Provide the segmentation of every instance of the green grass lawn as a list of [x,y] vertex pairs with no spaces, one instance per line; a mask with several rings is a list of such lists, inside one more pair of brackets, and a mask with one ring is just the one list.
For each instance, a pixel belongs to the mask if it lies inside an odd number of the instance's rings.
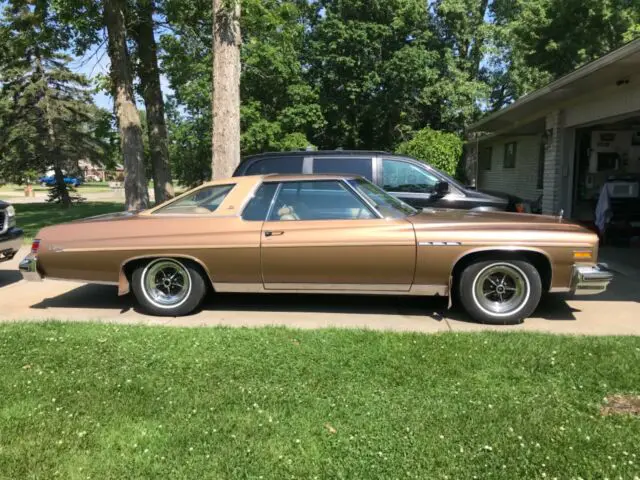
[[114,202],[84,202],[73,204],[70,208],[66,209],[57,204],[38,203],[28,204],[14,204],[18,226],[24,230],[25,243],[30,243],[40,229],[46,226],[70,221],[97,215],[115,212],[122,211],[124,207],[122,203]]
[[123,478],[186,479],[342,479],[607,478],[632,479],[640,474],[640,417],[618,415],[600,416],[604,396],[611,393],[637,393],[640,388],[640,338],[588,338],[517,334],[390,334],[356,331],[297,331],[282,329],[183,329],[46,323],[0,325],[0,478],[119,479]]

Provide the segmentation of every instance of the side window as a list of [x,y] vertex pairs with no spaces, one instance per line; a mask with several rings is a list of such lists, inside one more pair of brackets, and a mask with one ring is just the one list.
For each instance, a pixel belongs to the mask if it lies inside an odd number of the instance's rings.
[[251,200],[249,201],[242,214],[242,219],[249,221],[265,221],[274,194],[277,189],[278,183],[263,183],[258,189]]
[[319,174],[327,173],[330,174],[349,174],[358,175],[372,181],[373,175],[372,158],[330,157],[316,157],[313,161],[313,172]]
[[178,199],[155,211],[154,214],[199,214],[206,215],[215,211],[234,187],[236,185],[217,185],[200,188],[183,197]]
[[382,163],[383,177],[383,189],[390,192],[430,193],[434,191],[435,187],[438,182],[437,178],[426,170],[410,163],[398,160],[383,159]]
[[545,157],[546,151],[545,146],[542,142],[540,145],[538,162],[537,183],[537,189],[543,189],[544,183],[544,175]]
[[504,145],[504,155],[503,168],[507,169],[508,168],[515,168],[516,164],[517,148],[517,142],[511,142]]
[[493,150],[491,146],[481,148],[478,154],[478,160],[479,170],[484,171],[488,171],[492,169],[492,158]]
[[281,174],[301,174],[303,170],[303,157],[267,157],[257,161],[248,168],[245,175],[255,175],[276,173]]
[[286,182],[282,184],[269,219],[273,221],[361,219],[377,218],[367,205],[340,181],[336,180],[321,181]]

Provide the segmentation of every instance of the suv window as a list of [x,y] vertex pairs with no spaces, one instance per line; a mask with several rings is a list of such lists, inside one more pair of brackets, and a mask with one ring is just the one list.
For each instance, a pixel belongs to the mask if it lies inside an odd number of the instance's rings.
[[234,187],[236,185],[216,185],[201,188],[184,197],[180,198],[153,212],[155,214],[199,214],[206,215],[215,211]]
[[276,173],[281,174],[300,174],[303,170],[303,157],[284,156],[286,157],[271,157],[258,160],[249,167],[246,172],[247,175],[255,175]]
[[439,180],[436,177],[426,170],[407,162],[399,160],[383,159],[382,164],[383,189],[390,192],[430,193],[434,191],[435,187]]
[[269,220],[274,221],[313,220],[364,219],[377,218],[367,205],[342,182],[338,180],[328,180],[326,181],[315,181],[287,182],[283,183],[274,204]]
[[372,158],[335,157],[316,157],[313,161],[313,172],[319,174],[327,173],[332,174],[353,174],[361,176],[371,181],[373,176]]

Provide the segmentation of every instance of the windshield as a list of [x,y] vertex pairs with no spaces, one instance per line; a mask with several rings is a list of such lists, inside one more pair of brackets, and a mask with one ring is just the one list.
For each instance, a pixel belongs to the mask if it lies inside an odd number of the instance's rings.
[[412,207],[395,197],[389,194],[377,186],[363,179],[348,180],[349,184],[361,194],[368,198],[374,205],[377,210],[386,218],[403,218],[410,215],[414,215],[419,212]]

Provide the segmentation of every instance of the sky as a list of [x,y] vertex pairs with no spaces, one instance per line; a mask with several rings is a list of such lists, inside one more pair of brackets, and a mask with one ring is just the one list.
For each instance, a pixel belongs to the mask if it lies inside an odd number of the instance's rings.
[[[91,50],[81,57],[75,57],[70,66],[72,70],[83,74],[92,79],[99,75],[109,75],[110,62],[106,50],[106,44],[101,47],[95,47]],[[98,107],[111,111],[113,110],[113,101],[111,96],[104,92],[99,92],[93,95],[94,101]],[[163,94],[165,98],[173,93],[166,76],[161,75],[160,81]],[[141,98],[136,98],[137,102],[138,108],[145,108]]]

